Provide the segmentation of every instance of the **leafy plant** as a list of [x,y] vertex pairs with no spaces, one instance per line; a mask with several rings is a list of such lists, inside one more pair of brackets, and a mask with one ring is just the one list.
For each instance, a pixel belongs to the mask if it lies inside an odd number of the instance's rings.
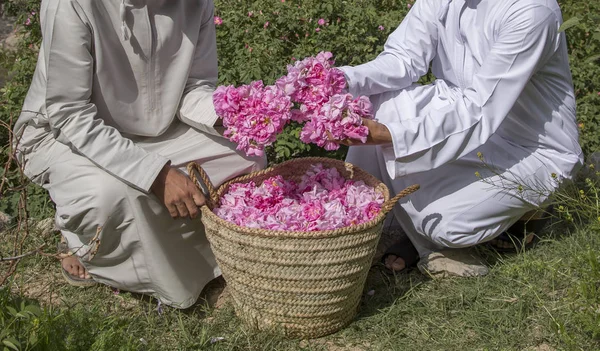
[[[296,60],[315,55],[320,51],[329,51],[333,53],[337,65],[357,65],[371,60],[380,52],[387,37],[405,15],[409,8],[410,1],[364,0],[350,2],[343,0],[335,0],[324,2],[315,0],[301,1],[248,1],[216,0],[216,15],[222,20],[222,24],[217,25],[217,35],[220,77],[220,84],[246,84],[253,80],[261,79],[267,84],[271,84],[278,78],[286,73],[286,66]],[[270,163],[278,163],[293,158],[311,156],[324,156],[342,159],[345,155],[347,148],[343,148],[334,152],[328,152],[314,145],[306,145],[298,140],[300,128],[296,123],[287,127],[267,153]]]
[[[321,51],[331,51],[334,55],[338,65],[357,65],[371,60],[380,52],[387,37],[399,24],[414,1],[410,0],[336,0],[326,1],[308,0],[304,1],[290,0],[277,1],[267,0],[215,0],[215,15],[221,19],[217,25],[217,35],[219,66],[219,84],[244,84],[261,78],[268,85],[285,73],[286,65]],[[595,1],[585,2],[573,0],[561,1],[564,18],[578,18],[567,22],[570,27],[567,34],[573,77],[577,100],[581,144],[586,155],[600,149],[600,66],[589,59],[600,52],[600,23],[597,15],[600,11],[600,3]],[[7,122],[15,120],[18,116],[34,71],[41,35],[39,24],[39,0],[9,0],[4,3],[6,13],[16,16],[21,39],[15,51],[0,53],[0,61],[9,72],[11,78],[1,92],[0,103],[0,120]],[[310,156],[345,157],[346,147],[332,153],[312,145],[305,145],[298,140],[299,125],[290,125],[267,152],[270,163],[276,163],[298,157]],[[52,209],[42,189],[30,185],[32,217],[46,216]],[[15,198],[5,193],[0,201],[0,209],[14,214]],[[7,131],[0,131],[0,137],[6,141],[8,137]],[[421,79],[422,83],[431,81],[433,77],[429,75]],[[9,173],[2,176],[16,181]],[[6,152],[0,156],[2,162],[6,159]]]
[[124,325],[126,320],[120,316],[102,316],[106,318],[98,318],[98,312],[83,306],[73,306],[67,310],[60,311],[51,307],[41,307],[37,302],[14,297],[7,287],[0,290],[0,351],[52,350],[140,350],[142,345],[139,340],[134,339],[129,331]]
[[587,155],[600,150],[600,121],[598,117],[600,112],[600,2],[586,2],[571,0],[562,3],[563,17],[567,19],[561,28],[566,31],[570,54],[570,61],[577,102],[577,115],[580,134],[580,141],[583,151]]
[[0,346],[4,351],[13,350],[17,351],[24,350],[30,350],[34,348],[39,344],[41,335],[39,331],[40,323],[43,313],[42,309],[36,304],[28,303],[24,300],[18,302],[11,300],[6,289],[0,290],[0,303],[3,307],[0,311]]
[[41,218],[50,216],[53,212],[53,208],[45,190],[33,184],[24,184],[16,163],[12,162],[10,158],[12,151],[10,130],[20,113],[22,105],[32,79],[37,60],[38,48],[41,41],[41,32],[39,20],[39,11],[40,1],[32,0],[14,0],[4,2],[4,11],[11,16],[15,16],[19,39],[14,49],[0,51],[0,62],[3,68],[7,70],[9,79],[0,91],[0,124],[0,137],[2,141],[0,152],[0,164],[8,166],[2,169],[1,174],[4,181],[3,192],[0,196],[0,211],[16,217],[21,191],[16,190],[24,187],[28,194],[28,209],[33,218]]

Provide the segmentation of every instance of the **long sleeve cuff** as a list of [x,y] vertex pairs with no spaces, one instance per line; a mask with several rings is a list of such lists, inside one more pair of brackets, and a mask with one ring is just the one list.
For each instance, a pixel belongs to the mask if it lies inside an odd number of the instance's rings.
[[146,162],[142,162],[141,165],[148,172],[144,172],[144,176],[142,176],[140,180],[135,183],[143,192],[149,193],[154,182],[156,178],[165,165],[171,161],[169,159],[157,154],[152,154],[152,157],[147,160],[147,167]]
[[387,172],[392,179],[401,177],[407,174],[406,165],[397,161],[401,157],[406,154],[405,144],[399,138],[400,133],[396,132],[401,129],[403,125],[399,122],[379,122],[386,126],[389,131],[392,138],[392,143],[387,145],[382,145],[381,150],[384,157]]
[[196,88],[185,95],[183,99],[178,114],[179,119],[184,123],[190,126],[208,134],[219,136],[222,136],[214,127],[215,123],[219,117],[216,113],[214,107],[212,100],[212,91],[202,88]]
[[352,77],[352,72],[354,68],[350,66],[344,66],[340,67],[336,67],[343,72],[346,80],[348,93],[355,97],[358,97],[356,86]]

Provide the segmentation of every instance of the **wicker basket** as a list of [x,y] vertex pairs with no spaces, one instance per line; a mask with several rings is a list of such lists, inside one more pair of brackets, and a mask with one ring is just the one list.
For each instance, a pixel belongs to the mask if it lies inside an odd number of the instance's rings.
[[[417,190],[419,185],[410,186],[390,200],[388,188],[380,181],[366,172],[351,164],[327,158],[301,158],[279,164],[271,168],[233,179],[215,189],[204,171],[195,163],[189,163],[188,170],[193,181],[198,184],[197,171],[208,191],[207,206],[202,206],[202,220],[205,226],[207,237],[230,290],[238,316],[249,325],[262,330],[275,329],[291,337],[314,338],[335,332],[349,324],[356,314],[365,281],[381,233],[384,218],[399,199]],[[232,184],[253,181],[258,185],[267,178],[281,174],[285,179],[299,182],[302,175],[313,165],[319,163],[328,168],[334,167],[347,179],[361,180],[383,194],[385,201],[379,215],[369,222],[336,230],[311,232],[279,231],[241,227],[218,217],[211,211]]]

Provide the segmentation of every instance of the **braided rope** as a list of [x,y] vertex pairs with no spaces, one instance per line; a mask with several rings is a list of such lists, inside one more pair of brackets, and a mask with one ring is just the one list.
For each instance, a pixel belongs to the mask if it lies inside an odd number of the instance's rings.
[[388,212],[392,210],[392,209],[399,200],[420,189],[420,185],[416,184],[408,187],[401,191],[395,196],[389,200],[385,202],[382,206],[381,211],[387,214]]
[[203,184],[206,186],[208,192],[207,203],[208,207],[212,209],[217,205],[219,200],[217,192],[208,175],[205,171],[200,165],[195,162],[190,162],[187,167],[188,173],[191,179],[197,186],[201,191],[200,182],[198,181],[197,174],[199,174]]

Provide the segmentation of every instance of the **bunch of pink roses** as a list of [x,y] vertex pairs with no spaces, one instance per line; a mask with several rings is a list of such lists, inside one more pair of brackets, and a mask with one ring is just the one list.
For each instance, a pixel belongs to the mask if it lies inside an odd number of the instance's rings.
[[337,69],[333,68],[332,54],[328,52],[322,52],[314,57],[309,57],[295,63],[287,66],[288,74],[280,78],[276,81],[276,85],[288,95],[297,106],[293,111],[293,120],[300,122],[304,122],[309,121],[332,96],[343,92],[345,88],[346,82],[343,72]]
[[330,230],[366,222],[376,217],[379,213],[384,200],[383,195],[361,181],[354,181],[343,178],[335,168],[324,168],[322,164],[317,164],[303,175],[300,183],[285,180],[280,176],[270,177],[258,186],[253,182],[232,184],[226,194],[221,198],[219,207],[214,209],[214,213],[223,219],[244,227],[293,231],[311,231]]
[[340,147],[338,142],[345,139],[358,139],[364,143],[368,134],[368,128],[362,125],[362,118],[372,119],[372,105],[366,96],[355,98],[344,92],[346,83],[343,72],[333,67],[332,53],[322,52],[314,57],[309,57],[288,66],[288,74],[278,79],[274,86],[263,86],[262,81],[256,81],[239,87],[229,86],[219,86],[213,96],[216,113],[221,117],[226,128],[225,136],[238,145],[238,150],[244,150],[247,155],[262,155],[265,146],[272,144],[288,122],[293,120],[304,124],[300,139],[306,143],[313,143],[332,151]]
[[347,139],[357,139],[364,143],[367,138],[369,130],[362,123],[362,118],[372,118],[372,105],[367,97],[362,96],[354,100],[351,94],[336,94],[329,99],[312,118],[304,125],[299,138],[306,143],[313,143],[325,148],[327,150],[335,150],[340,147],[337,141]]
[[245,151],[247,155],[263,156],[264,146],[269,145],[275,140],[277,135],[282,132],[285,125],[291,118],[291,109],[292,105],[289,97],[280,90],[274,86],[263,86],[262,81],[255,81],[248,85],[243,85],[239,87],[229,86],[219,86],[215,91],[213,97],[216,112],[223,120],[223,124],[226,129],[223,135],[237,144],[237,149]]
[[346,82],[345,77],[342,71],[334,67],[333,55],[329,52],[322,52],[314,57],[309,57],[288,66],[288,74],[277,80],[276,85],[291,97],[297,108],[292,111],[292,120],[305,123],[299,139],[305,143],[314,143],[328,150],[335,150],[339,148],[338,142],[345,139],[357,139],[364,143],[368,134],[368,128],[362,125],[362,118],[373,119],[372,106],[367,96],[362,96],[355,99],[352,95],[344,93]]

